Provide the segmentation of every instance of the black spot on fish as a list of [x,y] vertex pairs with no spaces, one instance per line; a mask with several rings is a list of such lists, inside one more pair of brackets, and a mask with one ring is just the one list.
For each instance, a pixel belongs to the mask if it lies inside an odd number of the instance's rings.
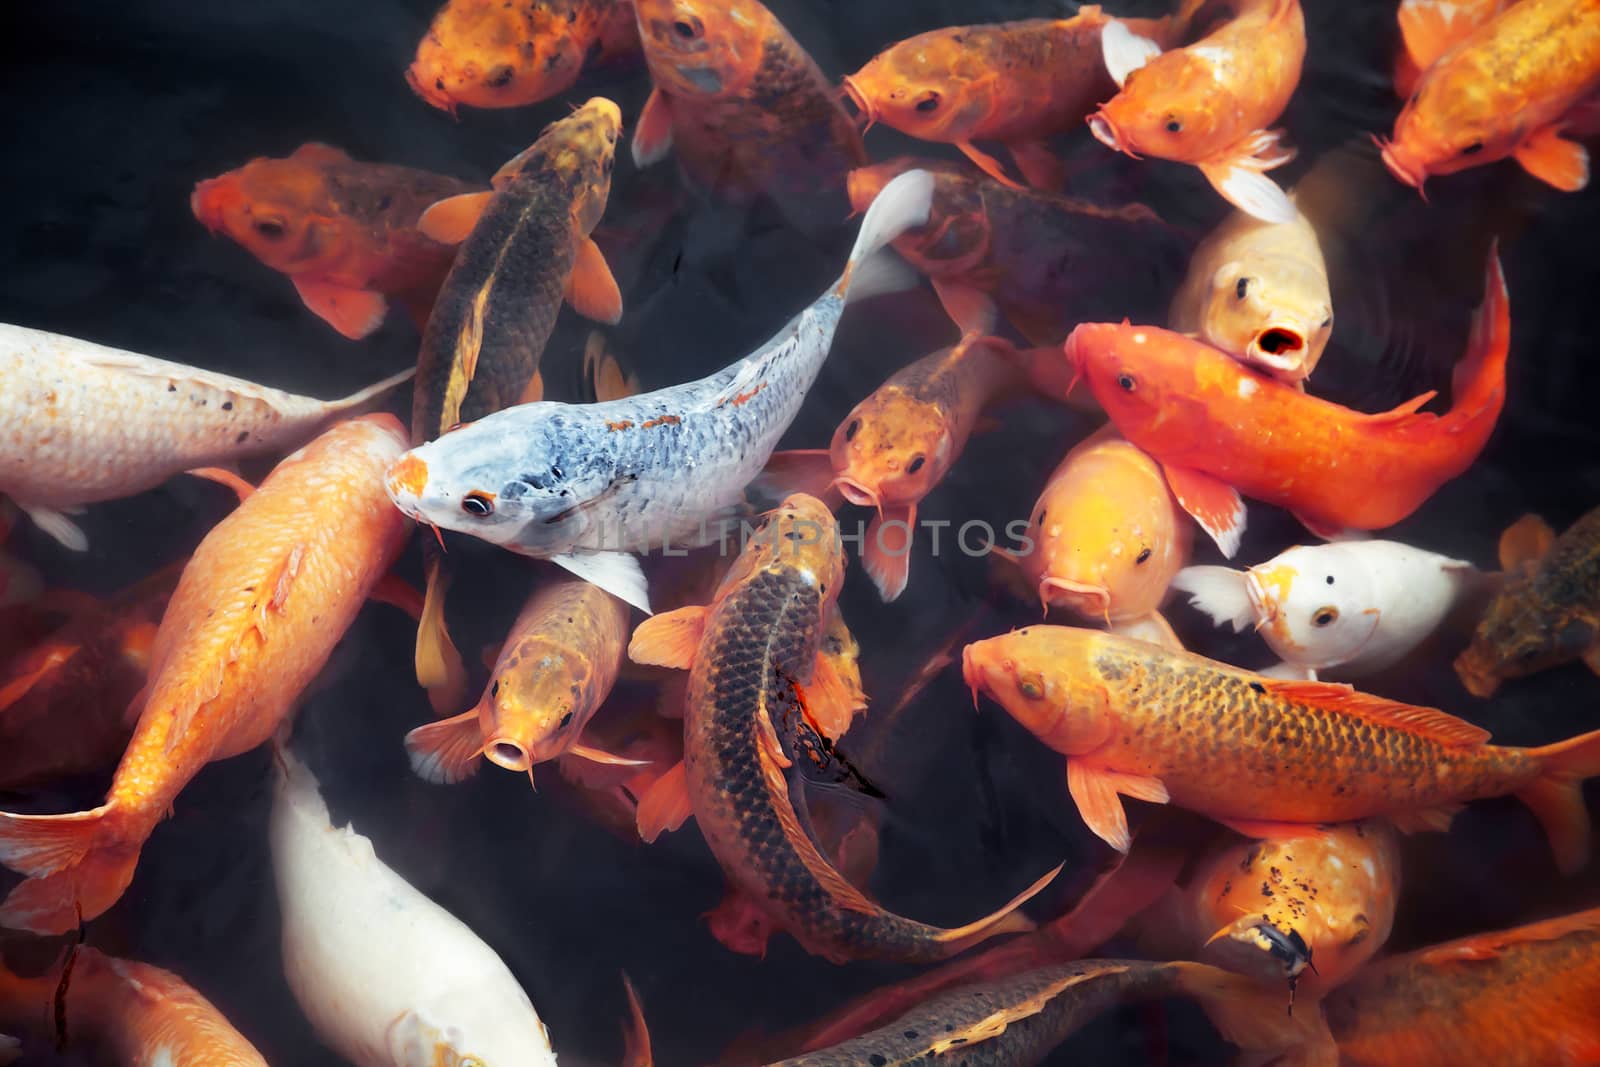
[[236,444],[241,444],[245,442],[249,435],[248,431],[241,431],[236,438]]
[[228,411],[233,410],[233,401],[225,401],[221,406],[221,410]]
[[1265,694],[1265,688],[1261,683],[1253,681],[1249,683],[1251,689],[1258,694]]
[[874,1067],[885,1067],[887,1060],[882,1054],[874,1053],[869,1056],[869,1063]]

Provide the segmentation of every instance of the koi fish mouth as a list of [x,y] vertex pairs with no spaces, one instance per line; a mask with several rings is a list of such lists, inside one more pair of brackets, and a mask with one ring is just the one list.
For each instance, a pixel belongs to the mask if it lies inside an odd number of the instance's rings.
[[882,503],[878,492],[850,476],[837,475],[832,484],[848,502],[857,506],[874,508],[882,515]]
[[1052,606],[1067,608],[1086,618],[1101,618],[1110,626],[1109,610],[1110,592],[1102,586],[1079,582],[1068,579],[1047,576],[1039,581],[1039,595],[1046,615]]
[[1256,333],[1247,347],[1246,353],[1252,362],[1275,371],[1294,372],[1300,368],[1308,347],[1303,333],[1292,327],[1273,325]]
[[878,110],[873,102],[860,88],[852,76],[842,77],[842,88],[845,95],[857,109],[863,122],[859,132],[864,135],[879,119]]
[[1454,661],[1455,669],[1465,688],[1473,695],[1480,698],[1489,698],[1499,687],[1502,681],[1495,675],[1490,657],[1481,652],[1479,645],[1473,644]]
[[1140,158],[1124,138],[1114,123],[1102,109],[1089,117],[1087,121],[1094,137],[1113,150],[1122,152],[1135,159]]
[[1237,928],[1231,923],[1221,928],[1206,941],[1207,946],[1224,937],[1266,953],[1283,968],[1284,976],[1292,983],[1308,968],[1317,973],[1312,961],[1313,951],[1299,932],[1291,928],[1286,932],[1269,922],[1261,922]]
[[190,199],[191,213],[213,234],[223,227],[223,206],[220,202],[225,194],[225,188],[222,184],[222,179],[213,178],[204,180],[196,184]]
[[1419,164],[1407,160],[1402,150],[1392,141],[1387,141],[1375,135],[1372,139],[1379,149],[1384,163],[1393,175],[1404,184],[1415,188],[1426,202],[1424,185],[1427,175],[1426,170]]
[[458,118],[458,104],[445,90],[441,79],[436,76],[430,77],[420,74],[415,63],[406,69],[405,79],[415,94],[429,104],[450,114],[452,118]]
[[1254,629],[1259,632],[1277,622],[1279,614],[1276,604],[1267,594],[1257,574],[1248,571],[1245,578],[1245,592],[1257,619]]

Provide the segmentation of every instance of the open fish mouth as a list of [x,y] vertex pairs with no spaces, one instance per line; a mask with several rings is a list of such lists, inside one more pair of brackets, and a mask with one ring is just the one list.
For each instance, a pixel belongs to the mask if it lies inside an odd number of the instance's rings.
[[1298,370],[1303,363],[1308,347],[1304,333],[1296,328],[1279,325],[1272,325],[1256,333],[1247,347],[1247,354],[1252,362],[1273,370],[1291,372]]
[[1094,137],[1113,150],[1125,153],[1132,158],[1139,158],[1123,137],[1113,121],[1101,110],[1090,116],[1087,121]]
[[489,740],[485,745],[483,754],[489,761],[505,769],[518,772],[527,772],[533,763],[526,748],[516,740],[506,737],[496,737]]
[[845,96],[854,106],[860,114],[861,123],[860,132],[864,134],[879,120],[879,113],[874,103],[859,87],[854,79],[849,75],[842,77],[842,88]]
[[1110,594],[1106,587],[1062,578],[1046,576],[1039,581],[1039,595],[1046,614],[1052,606],[1069,609],[1086,618],[1099,618],[1110,624],[1109,614]]
[[857,506],[875,508],[881,515],[882,507],[879,493],[861,482],[846,475],[840,475],[835,478],[833,485],[838,488],[842,496],[850,503]]
[[1485,699],[1491,696],[1499,687],[1502,681],[1495,674],[1490,656],[1483,654],[1475,644],[1459,655],[1453,665],[1464,687],[1474,696]]
[[1401,182],[1418,190],[1425,200],[1424,184],[1427,177],[1425,169],[1408,161],[1393,142],[1374,137],[1374,143],[1379,147],[1383,161],[1392,174]]

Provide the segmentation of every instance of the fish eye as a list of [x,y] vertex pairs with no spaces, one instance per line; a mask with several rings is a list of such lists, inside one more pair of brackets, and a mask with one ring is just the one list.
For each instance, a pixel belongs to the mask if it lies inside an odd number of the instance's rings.
[[941,95],[936,91],[928,90],[915,105],[915,110],[926,113],[937,110],[941,102]]
[[1462,155],[1473,155],[1482,151],[1485,147],[1484,143],[1480,140],[1473,142],[1462,149]]
[[260,219],[254,221],[253,226],[257,233],[270,240],[279,240],[287,233],[286,228],[281,221],[274,219]]
[[1136,379],[1130,374],[1124,373],[1118,375],[1116,380],[1119,387],[1124,391],[1130,393],[1134,392],[1137,387]]
[[1251,279],[1247,277],[1240,277],[1237,281],[1235,288],[1236,298],[1242,301],[1246,297]]
[[573,711],[568,711],[560,718],[558,725],[558,729],[566,728],[572,722],[574,715]]
[[461,507],[464,512],[479,517],[486,517],[494,513],[494,503],[492,498],[487,494],[480,491],[471,491],[462,499]]
[[1320,328],[1325,329],[1330,328],[1333,323],[1333,317],[1331,314],[1320,324]]
[[672,28],[679,38],[686,40],[692,40],[698,38],[703,32],[703,25],[698,17],[690,16],[686,18],[681,18],[672,22]]
[[1024,697],[1030,700],[1037,700],[1043,697],[1043,687],[1037,676],[1030,676],[1019,679],[1018,690]]
[[1136,565],[1142,565],[1148,561],[1152,555],[1152,550],[1148,547],[1143,547],[1136,559]]
[[1326,627],[1339,619],[1339,610],[1333,606],[1325,606],[1315,613],[1312,620],[1316,627]]
[[858,418],[852,420],[846,428],[845,437],[847,441],[853,440],[860,428],[862,421]]
[[1183,127],[1182,123],[1177,117],[1168,115],[1165,125],[1165,129],[1171,133],[1178,133],[1182,131]]
[[925,457],[919,453],[911,461],[907,468],[907,473],[914,474],[918,472],[925,465]]

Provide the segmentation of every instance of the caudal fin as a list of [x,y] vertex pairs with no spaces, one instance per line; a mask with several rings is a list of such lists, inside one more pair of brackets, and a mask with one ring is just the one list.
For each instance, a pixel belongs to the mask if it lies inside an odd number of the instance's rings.
[[[918,169],[904,172],[889,182],[873,201],[866,213],[838,288],[839,293],[859,297],[851,292],[855,275],[863,263],[885,246],[911,228],[926,224],[930,216],[935,179],[931,173]],[[882,280],[873,282],[876,291],[885,291]]]
[[91,811],[51,816],[0,814],[0,863],[28,876],[0,905],[0,927],[25,930],[40,934],[57,934],[76,929],[82,921],[97,917],[115,903],[132,879],[139,853],[138,844],[104,841],[104,821],[112,806],[104,805]]
[[1529,750],[1529,754],[1542,764],[1545,773],[1516,796],[1532,810],[1547,831],[1559,870],[1570,875],[1587,864],[1591,849],[1590,820],[1582,792],[1583,781],[1600,775],[1600,729],[1559,743]]
[[946,946],[946,956],[953,956],[991,937],[1006,933],[1024,933],[1037,929],[1037,924],[1017,909],[1044,890],[1059,875],[1065,864],[1061,864],[1038,880],[1011,901],[990,915],[961,927],[943,931],[936,939]]
[[1486,266],[1484,298],[1474,315],[1466,352],[1452,373],[1452,414],[1458,412],[1471,416],[1486,414],[1491,425],[1497,417],[1505,396],[1505,368],[1510,345],[1510,328],[1509,295],[1496,244],[1491,246]]

